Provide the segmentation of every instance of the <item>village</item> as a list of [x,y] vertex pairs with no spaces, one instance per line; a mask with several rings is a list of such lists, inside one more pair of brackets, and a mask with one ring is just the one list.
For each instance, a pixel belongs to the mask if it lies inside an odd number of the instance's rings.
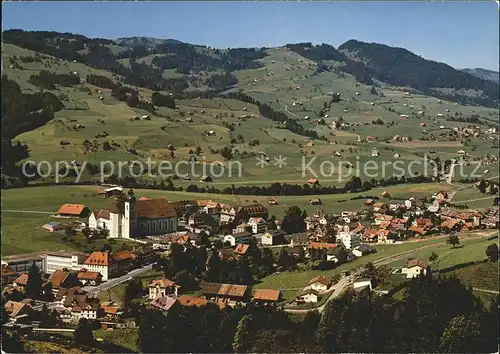
[[[499,206],[492,207],[485,213],[474,210],[456,210],[451,208],[448,192],[438,191],[428,198],[392,199],[387,190],[379,197],[366,198],[362,209],[334,214],[322,209],[320,198],[312,199],[311,204],[319,207],[309,216],[296,207],[289,208],[282,219],[270,217],[268,208],[262,204],[231,205],[209,200],[190,200],[174,202],[135,196],[133,190],[113,185],[95,194],[95,198],[109,199],[109,209],[91,210],[83,204],[63,204],[53,217],[61,221],[44,224],[42,228],[52,233],[63,233],[69,237],[79,232],[89,239],[105,238],[109,241],[129,241],[129,247],[113,250],[108,244],[88,254],[81,252],[44,252],[2,257],[2,289],[10,326],[40,327],[40,316],[35,313],[50,310],[61,323],[76,324],[82,318],[99,321],[103,329],[136,327],[135,323],[123,315],[127,310],[116,301],[101,301],[99,293],[156,269],[167,269],[172,260],[194,252],[203,252],[203,273],[212,271],[215,260],[239,266],[245,262],[260,266],[266,256],[270,255],[267,274],[299,271],[298,264],[307,264],[310,269],[331,269],[375,253],[377,245],[402,243],[445,235],[458,244],[460,235],[478,229],[499,229]],[[351,272],[342,272],[341,277],[335,279],[320,275],[311,278],[306,286],[285,300],[280,289],[252,287],[253,278],[245,284],[194,279],[195,285],[175,275],[151,278],[138,296],[141,305],[167,313],[174,306],[203,306],[210,302],[221,307],[252,303],[275,304],[289,312],[314,309],[348,288],[374,291],[379,282],[361,265]],[[429,271],[427,261],[408,257],[405,265],[390,271],[409,279]],[[34,286],[29,280],[30,274],[39,273],[39,282]],[[273,197],[266,202],[270,205],[278,204],[279,200]]]

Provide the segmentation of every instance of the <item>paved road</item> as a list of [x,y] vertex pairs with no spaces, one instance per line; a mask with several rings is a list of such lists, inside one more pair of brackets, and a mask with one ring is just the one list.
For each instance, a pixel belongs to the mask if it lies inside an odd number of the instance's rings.
[[116,285],[123,283],[152,269],[152,264],[139,269],[136,269],[122,276],[117,278],[113,278],[97,286],[88,286],[81,288],[86,291],[90,294],[94,294],[104,290],[106,290]]
[[25,210],[17,210],[5,209],[0,210],[3,212],[24,213],[37,214],[54,214],[54,212],[39,211]]
[[498,291],[490,290],[486,289],[474,288],[472,290],[476,291],[489,293],[496,294],[500,294],[500,292]]

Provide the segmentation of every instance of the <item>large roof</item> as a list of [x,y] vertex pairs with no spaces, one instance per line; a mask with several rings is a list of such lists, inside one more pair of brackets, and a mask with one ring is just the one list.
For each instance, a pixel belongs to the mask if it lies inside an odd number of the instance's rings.
[[274,301],[278,301],[280,297],[280,292],[279,290],[267,289],[256,289],[253,296],[253,300]]
[[82,213],[85,208],[86,207],[82,204],[63,204],[59,209],[57,213],[60,214],[79,215]]
[[149,285],[149,287],[154,287],[158,286],[162,288],[172,287],[173,286],[177,286],[175,282],[168,279],[155,279],[157,280],[152,280]]
[[249,286],[243,285],[225,284],[215,283],[207,283],[202,290],[203,294],[223,296],[229,296],[242,297],[244,296]]
[[167,199],[152,199],[146,200],[137,201],[136,204],[137,218],[148,218],[153,219],[168,218],[177,217],[174,206],[169,203]]
[[94,251],[84,262],[85,265],[93,265],[108,266],[109,264],[109,253],[107,252]]
[[54,288],[59,288],[69,275],[70,274],[69,272],[65,272],[60,270],[56,270],[51,276],[49,280]]

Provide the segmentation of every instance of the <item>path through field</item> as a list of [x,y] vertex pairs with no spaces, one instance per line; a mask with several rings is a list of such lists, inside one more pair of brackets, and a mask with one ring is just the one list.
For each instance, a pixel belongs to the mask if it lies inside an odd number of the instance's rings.
[[3,212],[24,213],[37,214],[54,214],[54,212],[39,211],[25,210],[17,210],[5,209],[0,210]]

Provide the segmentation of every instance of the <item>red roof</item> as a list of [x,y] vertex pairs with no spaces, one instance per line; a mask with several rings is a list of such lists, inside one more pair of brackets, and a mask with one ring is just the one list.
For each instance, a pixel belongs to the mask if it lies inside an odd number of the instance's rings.
[[84,262],[84,264],[89,265],[93,265],[108,266],[109,264],[109,253],[107,252],[94,251]]
[[59,209],[57,213],[60,214],[76,215],[80,215],[83,211],[85,208],[86,207],[82,204],[63,204]]
[[337,247],[337,244],[331,243],[312,242],[309,242],[309,248],[312,249],[332,249]]

